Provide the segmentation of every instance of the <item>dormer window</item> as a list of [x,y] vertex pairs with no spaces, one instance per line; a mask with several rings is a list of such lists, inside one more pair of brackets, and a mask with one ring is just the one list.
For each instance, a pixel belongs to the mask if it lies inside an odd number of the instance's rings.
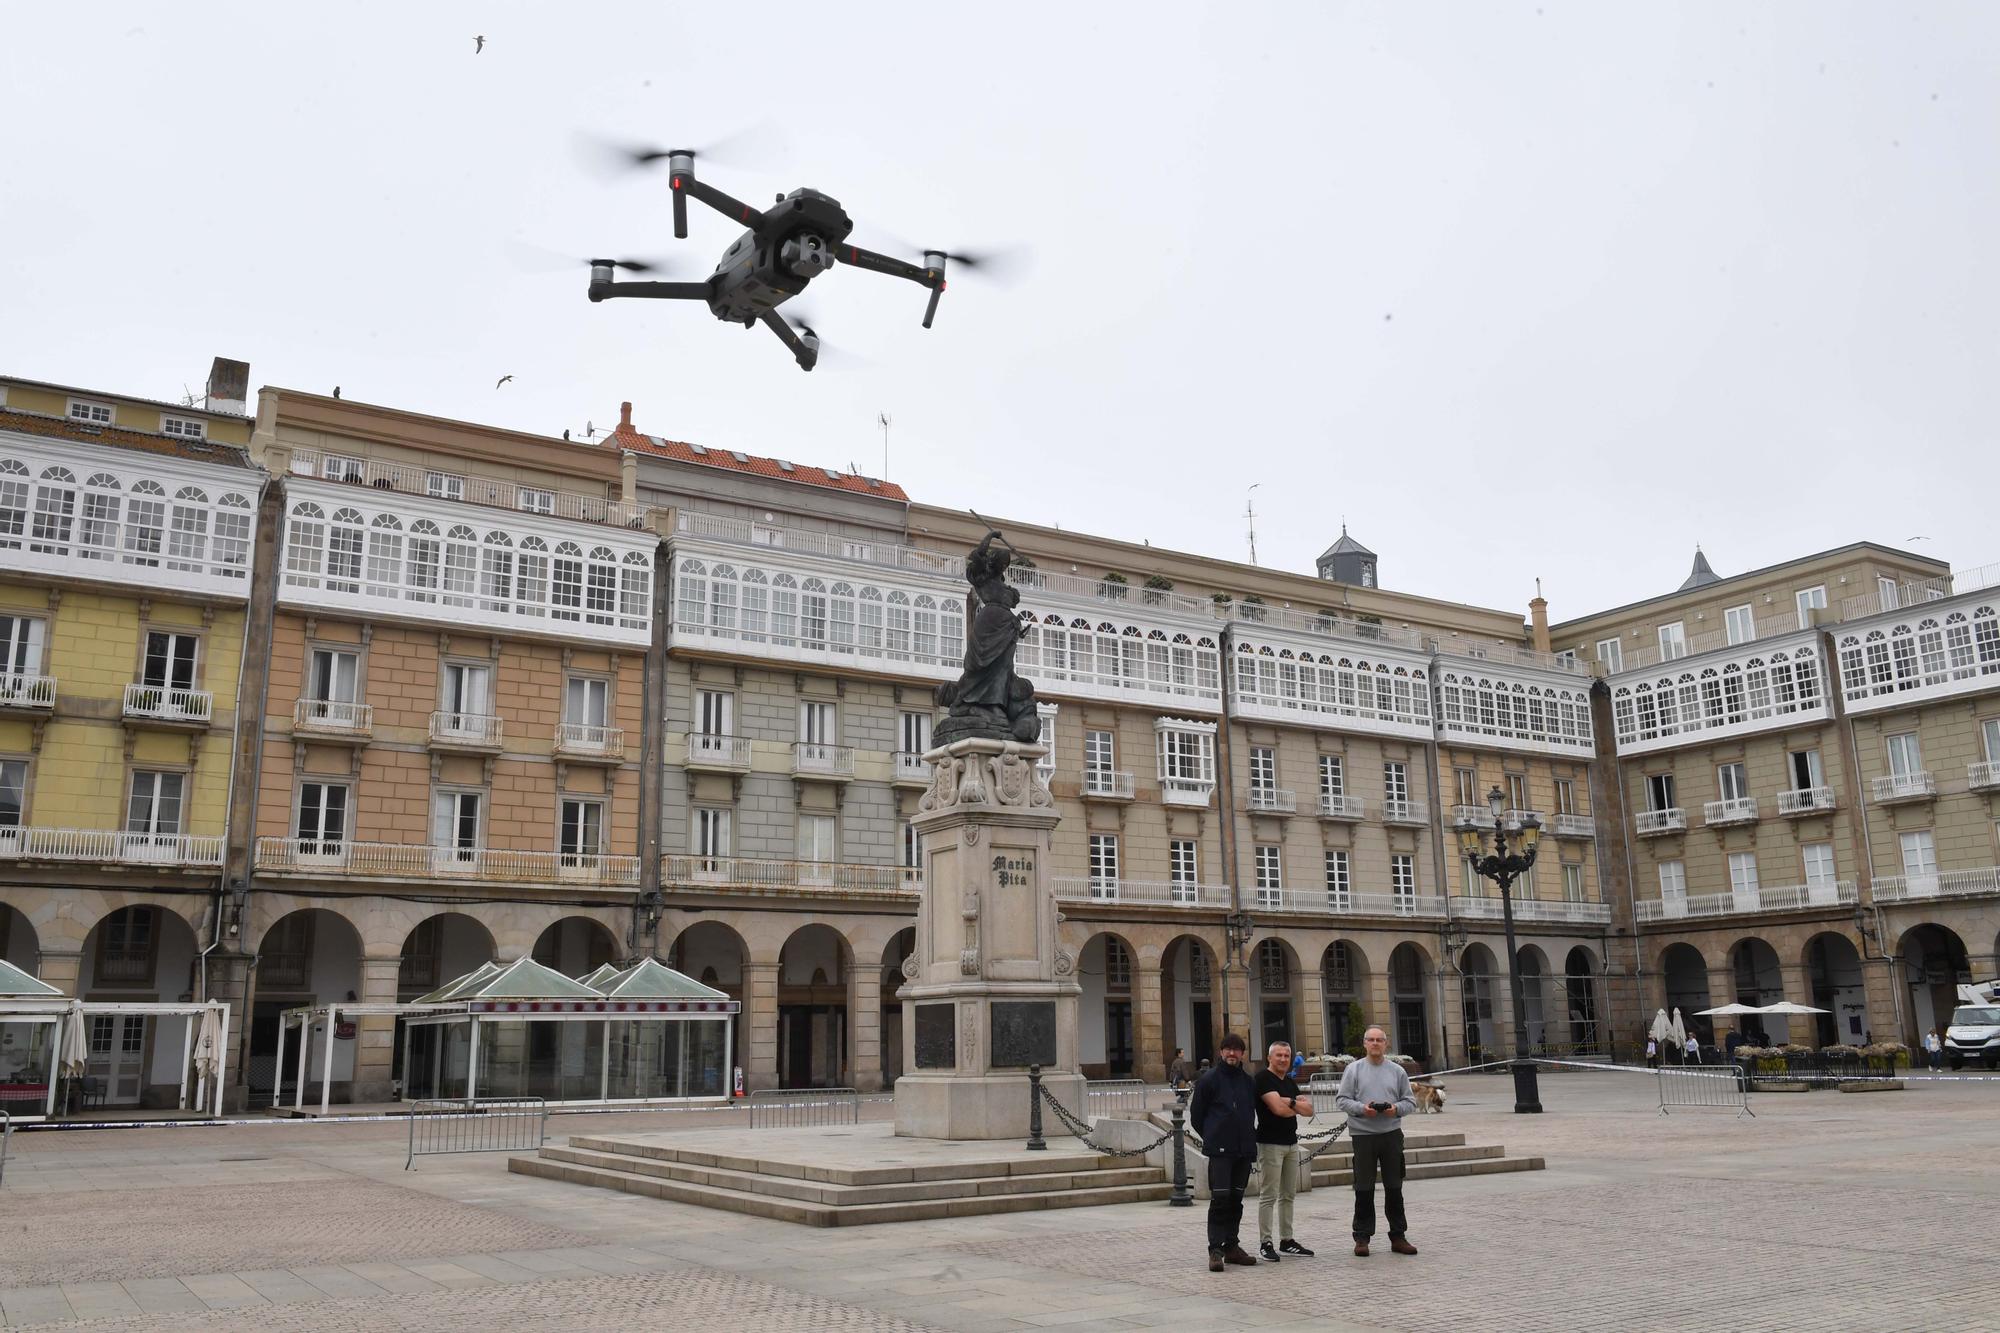
[[163,435],[195,440],[206,439],[206,423],[200,419],[166,415],[162,417],[161,431]]
[[71,419],[99,425],[112,425],[114,415],[112,407],[107,404],[71,398],[68,405],[68,415]]

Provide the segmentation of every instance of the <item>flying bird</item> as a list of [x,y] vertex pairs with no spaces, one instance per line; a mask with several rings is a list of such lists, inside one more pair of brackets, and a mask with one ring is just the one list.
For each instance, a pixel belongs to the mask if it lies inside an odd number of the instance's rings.
[[514,378],[511,374],[501,376],[495,386],[496,390]]
[[486,39],[482,34],[475,37],[475,55],[481,53]]

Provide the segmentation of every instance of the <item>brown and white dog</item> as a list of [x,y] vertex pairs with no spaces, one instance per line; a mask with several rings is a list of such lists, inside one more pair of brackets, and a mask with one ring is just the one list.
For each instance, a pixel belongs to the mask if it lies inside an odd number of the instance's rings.
[[1442,1113],[1445,1101],[1444,1088],[1425,1082],[1412,1082],[1412,1089],[1418,1112],[1431,1114]]

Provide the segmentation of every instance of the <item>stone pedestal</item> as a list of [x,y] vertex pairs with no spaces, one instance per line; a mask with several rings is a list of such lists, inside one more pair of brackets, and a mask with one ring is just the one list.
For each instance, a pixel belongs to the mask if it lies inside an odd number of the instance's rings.
[[1041,1064],[1044,1084],[1066,1107],[1082,1115],[1083,1087],[1076,1050],[1079,985],[1075,978],[1076,958],[1059,948],[1051,839],[1059,817],[1035,766],[1046,748],[1012,741],[964,739],[925,754],[934,774],[914,821],[922,837],[925,874],[915,949],[905,963],[902,989],[904,1066],[895,1088],[897,1135],[955,1140],[1025,1138],[1030,1124],[1028,1065]]

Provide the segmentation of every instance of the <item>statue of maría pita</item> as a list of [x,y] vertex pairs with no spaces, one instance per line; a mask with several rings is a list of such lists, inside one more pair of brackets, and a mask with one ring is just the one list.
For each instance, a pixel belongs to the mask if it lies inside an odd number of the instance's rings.
[[940,747],[967,738],[1035,742],[1040,735],[1033,683],[1014,673],[1015,648],[1024,631],[1016,610],[1020,593],[1006,582],[1005,574],[1017,554],[998,530],[990,530],[966,559],[966,577],[970,587],[963,671],[958,681],[937,686],[936,701],[948,714],[935,728],[933,742]]

